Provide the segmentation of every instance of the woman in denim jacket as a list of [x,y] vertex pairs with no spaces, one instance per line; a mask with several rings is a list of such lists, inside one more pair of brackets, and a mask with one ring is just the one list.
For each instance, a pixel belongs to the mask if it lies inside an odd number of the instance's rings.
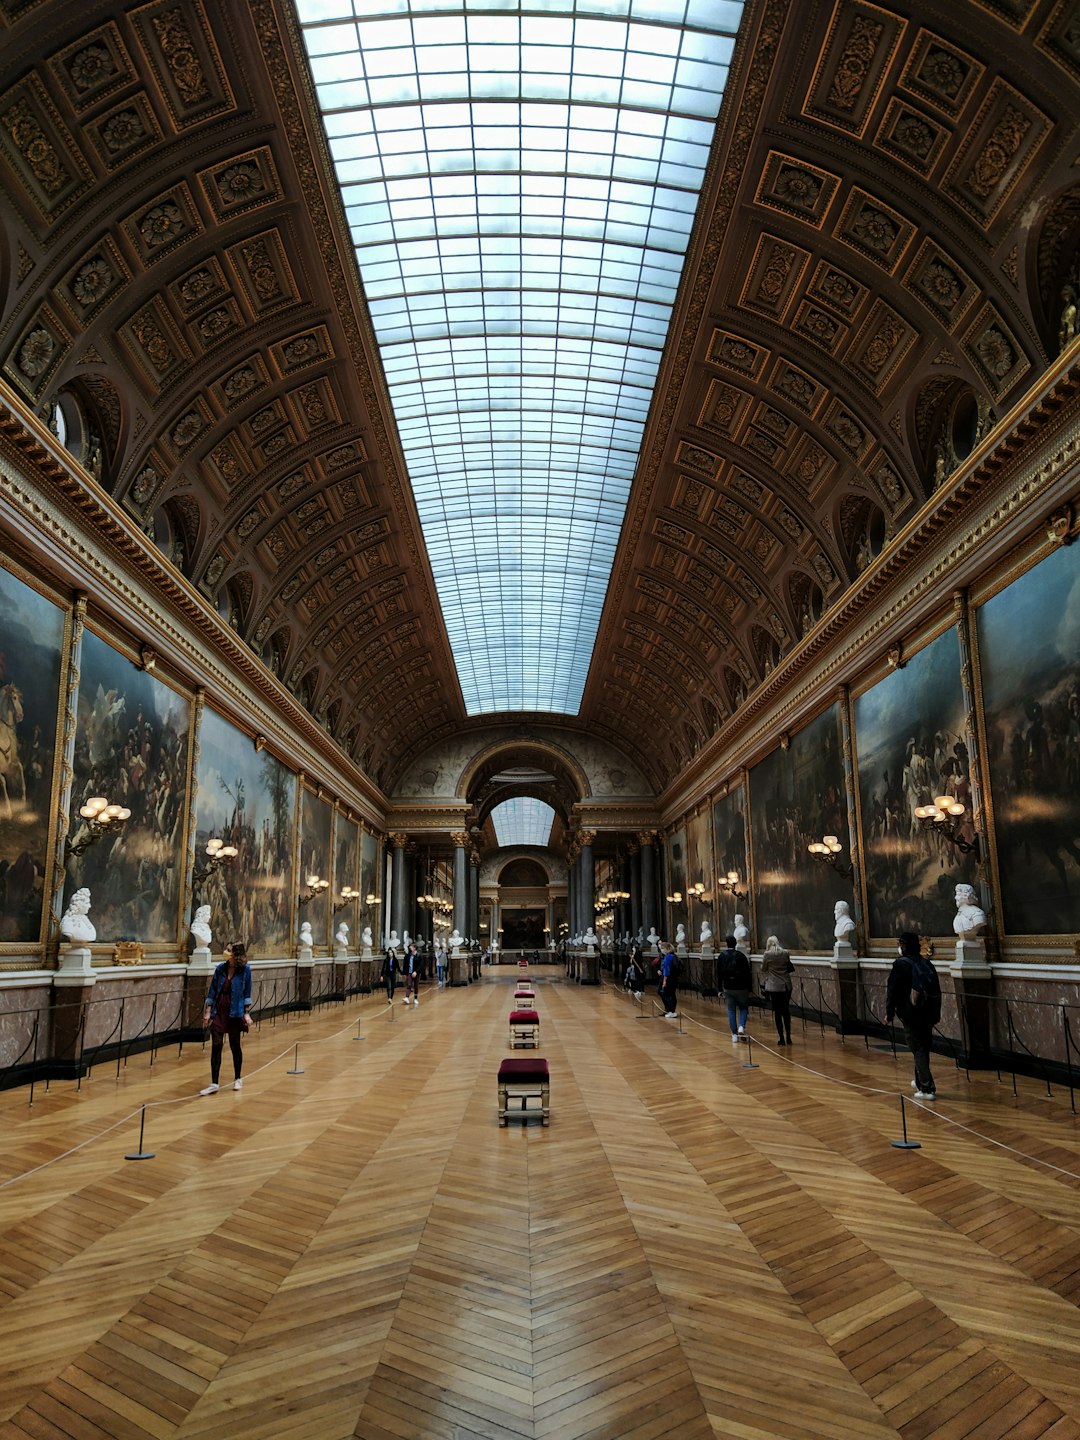
[[218,1091],[224,1039],[228,1035],[234,1070],[234,1091],[242,1090],[242,1052],[241,1037],[251,1026],[250,1008],[252,1003],[250,967],[247,962],[245,944],[235,940],[224,951],[225,959],[216,967],[204,1006],[203,1023],[211,1028],[211,1083],[199,1093],[207,1096]]

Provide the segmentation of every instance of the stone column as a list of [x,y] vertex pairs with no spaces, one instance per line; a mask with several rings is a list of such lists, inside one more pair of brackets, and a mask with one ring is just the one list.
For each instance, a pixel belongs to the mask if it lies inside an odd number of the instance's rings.
[[579,876],[579,888],[580,928],[583,933],[591,929],[595,920],[595,875],[592,845],[595,838],[595,831],[580,831],[580,850],[578,866]]
[[656,898],[655,831],[649,830],[639,833],[637,838],[641,846],[640,859],[641,889],[641,923],[647,937],[653,927],[659,931],[659,917]]
[[642,870],[643,852],[639,842],[635,840],[628,844],[628,879],[626,887],[630,891],[629,912],[629,928],[632,937],[636,939],[643,922],[642,891]]
[[453,928],[462,936],[467,935],[467,863],[466,846],[468,842],[468,835],[463,832],[454,832],[450,837],[454,846],[453,861]]
[[469,905],[471,923],[470,938],[476,943],[479,939],[480,907],[480,857],[478,851],[474,850],[470,852],[468,873]]
[[390,930],[396,932],[400,943],[408,922],[406,886],[406,846],[408,838],[405,833],[393,832],[388,837],[393,847],[393,855],[391,885],[391,907]]

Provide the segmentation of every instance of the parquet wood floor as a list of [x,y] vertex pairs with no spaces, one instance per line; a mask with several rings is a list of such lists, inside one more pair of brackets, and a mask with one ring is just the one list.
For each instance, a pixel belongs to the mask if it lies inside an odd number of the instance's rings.
[[[496,1081],[517,974],[493,972],[468,990],[426,991],[417,1010],[370,997],[261,1029],[247,1041],[245,1090],[199,1099],[208,1057],[196,1048],[133,1057],[119,1078],[106,1066],[82,1084],[0,1094],[6,1146],[0,1168],[0,1440],[271,1440],[700,1440],[1080,1440],[1080,1125],[1064,1096],[1023,1080],[1018,1098],[992,1075],[963,1076],[937,1057],[940,1118],[909,1104],[908,1127],[923,1149],[899,1151],[899,1093],[908,1095],[909,1057],[798,1026],[791,1051],[732,1046],[716,1005],[687,996],[684,1027],[642,1018],[621,992],[580,989],[540,970],[541,1049],[552,1070],[552,1124],[497,1126]],[[144,1102],[152,1160],[129,1162]],[[767,1040],[766,1016],[750,1027]]]

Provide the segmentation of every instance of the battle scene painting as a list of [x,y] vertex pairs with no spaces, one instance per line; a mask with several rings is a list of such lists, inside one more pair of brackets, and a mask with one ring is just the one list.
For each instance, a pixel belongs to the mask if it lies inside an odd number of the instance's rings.
[[46,863],[65,614],[59,607],[0,567],[0,614],[4,618],[0,640],[0,943],[37,943],[41,938]]
[[238,848],[238,857],[209,877],[199,898],[210,905],[216,950],[235,939],[242,939],[255,957],[293,955],[296,938],[291,932],[293,835],[296,797],[296,775],[266,751],[257,753],[251,739],[213,711],[205,708],[201,724],[196,805],[196,855],[202,857],[207,839],[213,835]]
[[361,929],[360,946],[363,946],[363,929],[371,928],[373,943],[378,944],[380,935],[379,912],[377,903],[367,901],[370,894],[376,896],[380,893],[379,876],[379,843],[377,837],[368,831],[362,830],[360,845],[360,922]]
[[976,835],[972,821],[969,757],[964,735],[964,710],[957,634],[951,628],[854,701],[855,744],[863,838],[862,852],[867,892],[867,931],[872,937],[893,939],[904,930],[931,936],[950,936],[955,912],[954,889],[957,882],[975,883],[977,859],[916,818],[915,809],[944,794],[967,807],[960,823],[960,838],[970,843]]
[[69,835],[76,847],[88,834],[78,809],[95,796],[130,809],[127,822],[68,861],[64,901],[82,886],[92,893],[92,919],[99,941],[134,940],[147,944],[179,943],[179,908],[183,875],[190,718],[190,700],[145,671],[88,629],[83,636],[78,698]]
[[[743,892],[748,892],[745,822],[745,799],[743,787],[739,785],[731,789],[728,794],[713,803],[713,829],[715,861],[717,878],[721,879],[733,872],[738,878],[735,888]],[[714,945],[722,945],[725,937],[733,929],[735,912],[747,913],[746,901],[737,904],[730,893],[718,889],[714,910]]]
[[1006,934],[1071,934],[1080,930],[1080,546],[1062,547],[976,611],[987,743],[987,766],[991,780],[1001,895],[1002,927]]
[[[686,818],[686,872],[688,907],[688,948],[697,949],[700,943],[700,932],[703,920],[714,930],[715,893],[709,813],[707,809]],[[690,887],[700,882],[704,884],[706,898],[698,899]]]
[[790,739],[789,749],[778,748],[751,770],[749,788],[755,883],[752,899],[755,921],[751,928],[753,950],[760,951],[768,935],[775,934],[785,948],[801,952],[830,950],[833,944],[833,905],[838,898],[852,902],[852,882],[811,857],[806,846],[826,834],[836,834],[843,846],[842,862],[850,857],[839,711],[836,704]]
[[[347,886],[356,892],[359,882],[359,830],[356,822],[339,812],[336,818],[334,850],[335,858],[332,880],[335,903],[340,903],[339,897]],[[343,920],[349,927],[348,951],[353,954],[359,946],[359,934],[357,928],[359,902],[355,899],[333,915],[332,926],[335,936]]]
[[686,867],[686,830],[681,828],[670,833],[665,840],[664,871],[667,888],[665,896],[681,895],[678,901],[664,900],[662,913],[667,917],[667,926],[661,928],[661,938],[676,944],[677,928],[680,924],[685,928],[688,922],[688,908],[686,898],[687,872]]
[[[305,788],[301,801],[300,843],[301,851],[299,868],[301,895],[305,894],[312,877],[332,881],[330,870],[330,830],[332,809],[329,803]],[[313,943],[317,946],[327,946],[333,887],[332,882],[330,888],[308,900],[300,909],[299,922],[307,921],[311,924]]]

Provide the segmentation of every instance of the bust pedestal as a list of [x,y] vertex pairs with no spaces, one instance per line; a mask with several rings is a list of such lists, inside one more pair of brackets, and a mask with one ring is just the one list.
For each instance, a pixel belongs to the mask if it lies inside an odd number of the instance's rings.
[[835,962],[852,962],[856,959],[854,951],[850,942],[846,939],[840,940],[835,941],[833,953]]
[[836,1030],[841,1035],[864,1032],[864,1025],[860,1018],[859,995],[859,985],[860,969],[858,960],[850,941],[837,939],[834,944],[832,968],[836,976],[838,1020]]
[[215,967],[211,951],[208,946],[200,945],[193,950],[188,961],[188,974],[211,975]]
[[985,944],[976,934],[957,938],[954,958],[949,967],[955,1000],[959,1014],[962,1036],[969,1059],[985,1060],[991,1050],[991,1022],[994,999],[994,968],[987,962]]
[[297,1000],[298,1008],[304,1010],[312,1010],[312,1000],[314,961],[312,948],[308,946],[300,946],[296,964],[297,972]]
[[97,978],[92,967],[92,955],[88,946],[72,942],[62,943],[59,950],[59,966],[53,984],[61,987],[96,983]]

